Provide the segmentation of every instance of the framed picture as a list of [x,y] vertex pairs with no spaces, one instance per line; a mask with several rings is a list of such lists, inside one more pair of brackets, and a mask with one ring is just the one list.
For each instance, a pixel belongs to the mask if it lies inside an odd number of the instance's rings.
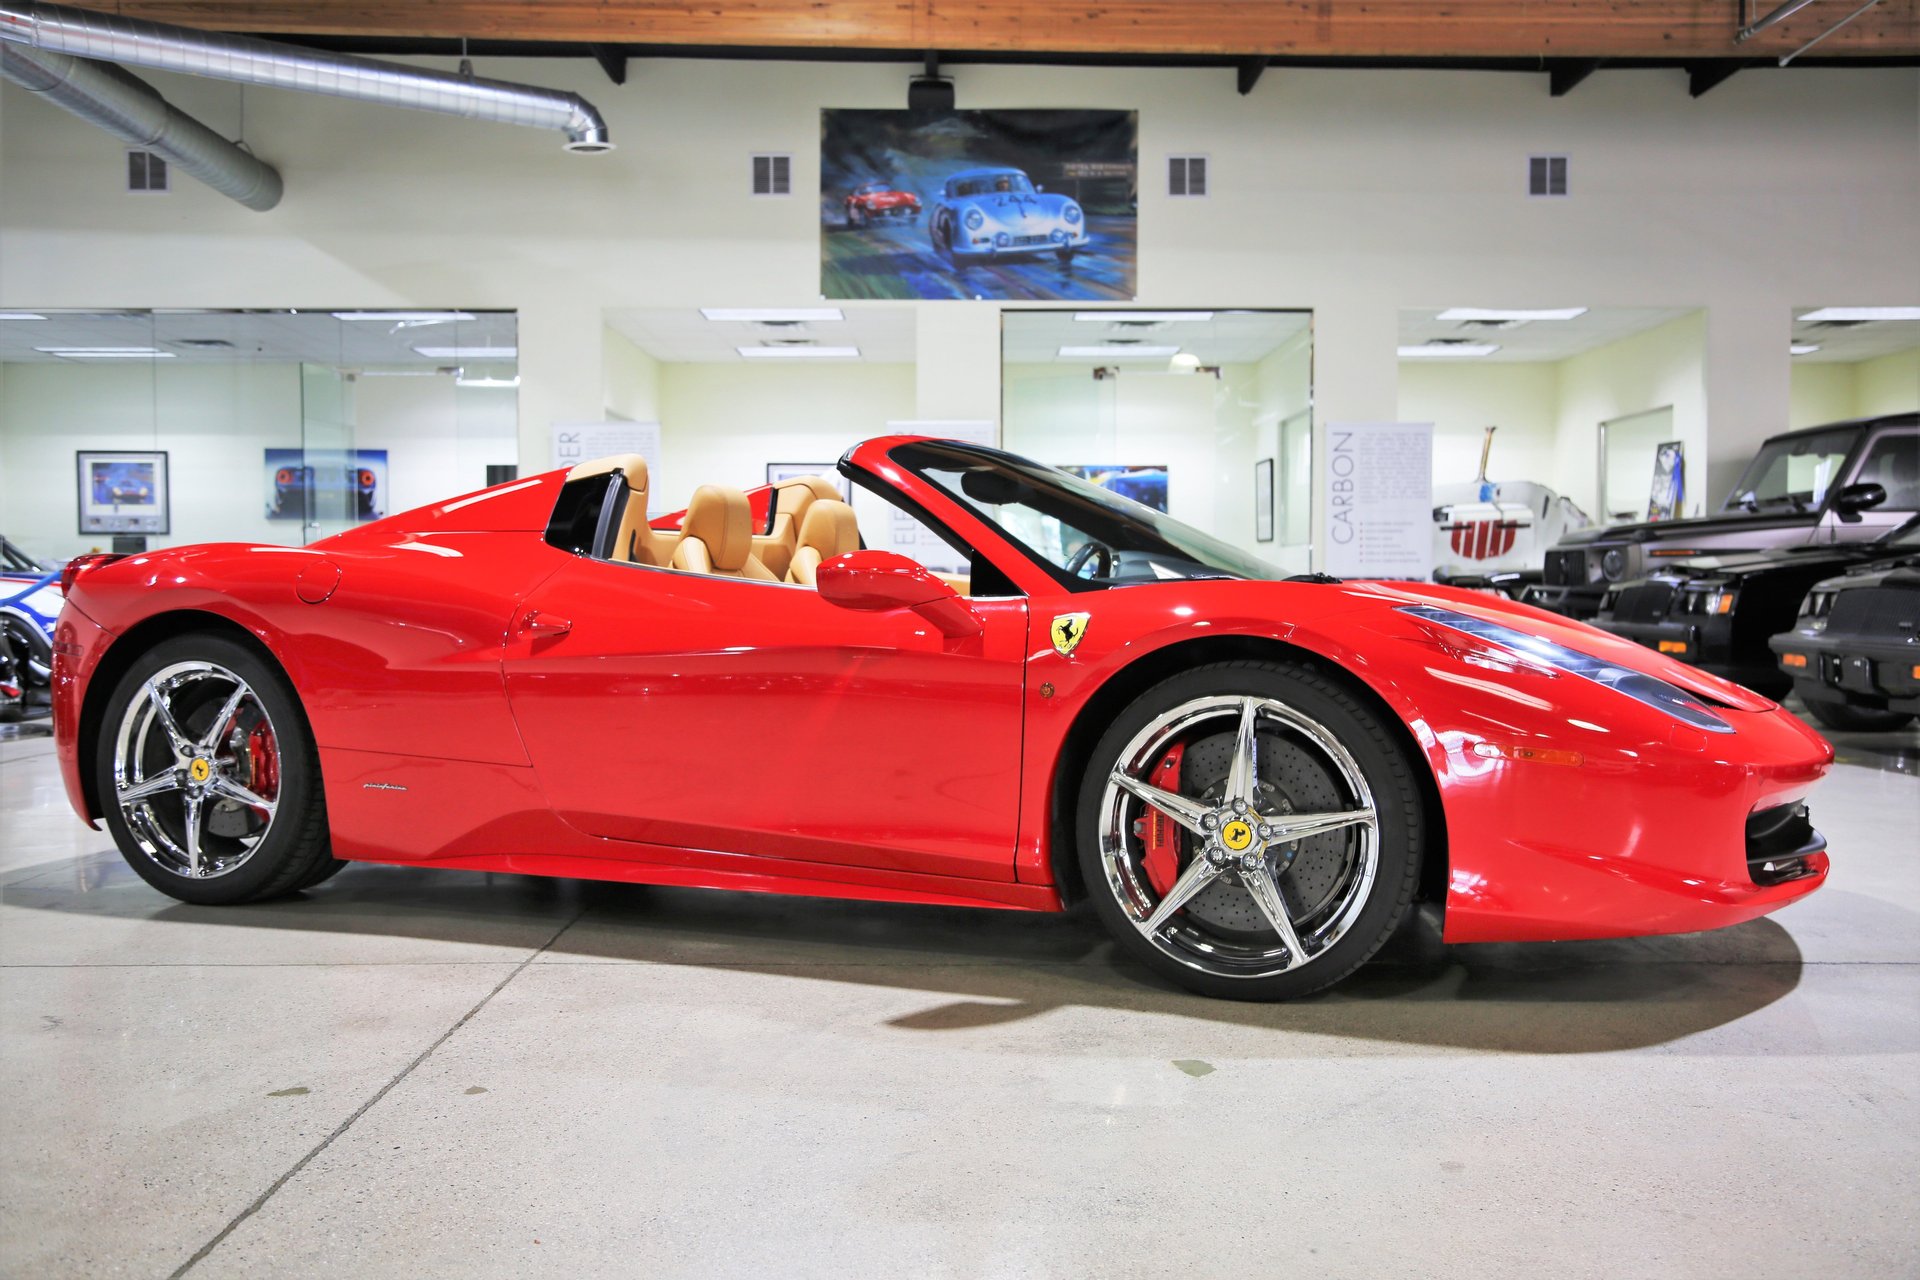
[[1275,461],[1271,459],[1259,459],[1255,467],[1255,506],[1254,511],[1255,537],[1257,542],[1273,542],[1275,535]]
[[263,451],[266,520],[297,521],[310,525],[319,521],[368,522],[386,515],[388,458],[387,450],[315,450],[270,448]]
[[766,464],[765,475],[767,485],[778,485],[797,478],[807,476],[819,476],[833,482],[840,491],[842,501],[851,502],[851,485],[847,478],[839,474],[835,463],[797,463],[782,462]]
[[1680,517],[1685,498],[1683,442],[1678,441],[1662,443],[1657,447],[1647,517],[1649,521],[1672,520]]
[[167,452],[77,451],[78,527],[80,533],[170,534],[168,458]]

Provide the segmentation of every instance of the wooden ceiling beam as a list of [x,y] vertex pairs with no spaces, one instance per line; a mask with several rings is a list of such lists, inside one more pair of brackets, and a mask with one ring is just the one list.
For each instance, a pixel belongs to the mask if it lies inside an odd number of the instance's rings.
[[[485,39],[576,43],[904,50],[934,48],[985,52],[1358,58],[1758,59],[1789,54],[1831,26],[1848,0],[1817,0],[1742,44],[1734,43],[1741,19],[1737,0],[1314,0],[773,0],[542,0],[212,0],[99,0],[84,7],[188,26],[261,34]],[[1821,56],[1920,57],[1920,0],[1884,0],[1820,45]]]

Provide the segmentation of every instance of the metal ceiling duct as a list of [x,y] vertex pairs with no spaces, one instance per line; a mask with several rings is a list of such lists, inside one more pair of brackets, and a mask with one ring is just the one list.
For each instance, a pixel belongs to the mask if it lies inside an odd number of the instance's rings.
[[564,131],[569,151],[594,154],[614,149],[604,120],[597,109],[579,95],[135,19],[57,5],[0,1],[0,39],[54,52],[248,84],[270,86],[513,125]]
[[125,141],[163,157],[169,164],[250,208],[263,212],[279,203],[284,189],[281,176],[273,167],[165,101],[151,86],[117,67],[0,42],[0,75]]

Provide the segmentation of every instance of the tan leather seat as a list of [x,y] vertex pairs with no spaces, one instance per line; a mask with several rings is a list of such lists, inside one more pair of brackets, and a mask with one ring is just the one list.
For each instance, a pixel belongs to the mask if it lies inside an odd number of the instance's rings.
[[854,511],[850,505],[835,498],[814,501],[809,505],[799,533],[798,542],[786,580],[791,583],[815,587],[817,567],[824,561],[860,549],[860,536]]
[[832,480],[815,475],[797,477],[781,482],[775,496],[775,510],[768,534],[754,536],[754,554],[776,575],[785,577],[790,567],[806,512],[816,500],[840,500],[840,490]]
[[710,575],[778,582],[778,578],[753,555],[751,504],[743,491],[704,484],[694,492],[682,524],[680,540],[672,556],[671,567]]
[[645,458],[637,454],[610,456],[582,463],[569,470],[567,481],[616,472],[622,473],[629,491],[609,559],[663,567],[670,563],[681,535],[653,530],[648,523],[649,473]]

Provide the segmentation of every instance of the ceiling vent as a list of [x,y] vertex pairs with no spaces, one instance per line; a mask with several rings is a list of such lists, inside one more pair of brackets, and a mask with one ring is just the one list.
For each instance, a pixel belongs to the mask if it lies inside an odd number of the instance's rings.
[[127,187],[128,192],[148,194],[163,193],[169,191],[167,162],[160,156],[144,150],[128,150]]
[[1456,327],[1463,330],[1478,331],[1497,331],[1514,329],[1529,323],[1527,319],[1510,318],[1506,319],[1476,319],[1456,322]]
[[235,343],[224,339],[210,338],[176,339],[171,345],[201,350],[230,350],[235,349]]
[[1568,193],[1568,158],[1563,155],[1544,155],[1529,157],[1529,195],[1536,197],[1565,197]]
[[1208,195],[1208,157],[1204,155],[1173,155],[1168,157],[1168,196],[1190,198],[1202,198]]
[[752,155],[751,172],[751,188],[753,196],[787,196],[791,194],[791,155],[780,153],[760,153]]

